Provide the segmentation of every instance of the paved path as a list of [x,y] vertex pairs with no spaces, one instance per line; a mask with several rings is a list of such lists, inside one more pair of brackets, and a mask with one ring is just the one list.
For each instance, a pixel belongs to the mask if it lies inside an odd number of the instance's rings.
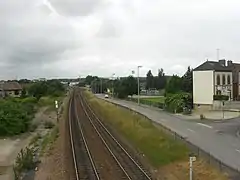
[[105,99],[101,95],[97,95],[98,97],[103,99],[129,108],[142,114],[146,116],[150,119],[167,127],[174,131],[178,134],[186,138],[193,144],[201,148],[229,166],[240,171],[240,139],[231,135],[227,134],[222,134],[217,131],[213,126],[208,124],[204,124],[200,122],[193,122],[176,117],[160,110],[139,106],[135,103],[127,101],[112,99]]

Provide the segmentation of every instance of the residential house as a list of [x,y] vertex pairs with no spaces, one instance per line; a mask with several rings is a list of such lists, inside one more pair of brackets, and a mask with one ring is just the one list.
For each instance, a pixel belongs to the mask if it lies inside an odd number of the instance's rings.
[[17,82],[1,82],[0,85],[0,96],[3,97],[9,96],[14,97],[20,97],[22,93],[22,86]]
[[232,61],[228,61],[226,65],[226,60],[222,59],[224,60],[214,61],[207,61],[197,67],[193,70],[193,102],[195,107],[200,107],[210,109],[212,109],[214,101],[213,96],[216,95],[228,95],[230,100],[234,99],[238,96],[240,91],[236,92],[233,83],[237,83],[239,86],[239,72],[237,67],[238,65],[232,63]]

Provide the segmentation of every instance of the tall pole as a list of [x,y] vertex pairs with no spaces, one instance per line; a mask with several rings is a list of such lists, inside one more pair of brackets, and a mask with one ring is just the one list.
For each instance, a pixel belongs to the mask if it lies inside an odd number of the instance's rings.
[[102,82],[102,78],[100,79],[101,81],[101,95],[103,93]]
[[137,69],[138,83],[138,105],[140,105],[140,86],[139,73],[139,69],[143,66],[138,66]]
[[216,49],[217,51],[217,60],[219,60],[219,55],[220,49]]
[[112,99],[114,96],[114,77],[115,73],[113,73],[112,76]]

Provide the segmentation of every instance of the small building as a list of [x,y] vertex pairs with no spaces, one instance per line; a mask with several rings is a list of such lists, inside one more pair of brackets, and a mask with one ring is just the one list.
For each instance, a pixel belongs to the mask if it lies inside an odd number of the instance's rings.
[[0,96],[3,97],[9,96],[14,97],[20,97],[22,93],[22,89],[23,90],[21,85],[17,82],[1,82],[0,85]]
[[[234,88],[233,87],[233,77],[237,77],[236,76],[233,71],[235,66],[230,63],[232,61],[228,61],[228,63],[226,66],[226,60],[221,60],[217,61],[207,61],[197,67],[193,70],[193,99],[194,107],[199,107],[203,108],[212,109],[213,108],[214,100],[214,95],[225,95],[229,96],[229,101],[235,98],[240,95],[239,94],[235,92],[233,93]],[[239,70],[238,72],[237,71],[239,77]]]

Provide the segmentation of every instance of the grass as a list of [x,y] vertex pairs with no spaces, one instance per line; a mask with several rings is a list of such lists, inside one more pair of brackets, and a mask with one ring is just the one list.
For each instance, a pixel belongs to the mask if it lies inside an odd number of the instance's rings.
[[158,130],[150,121],[135,113],[129,111],[122,108],[119,108],[111,104],[99,99],[95,98],[91,94],[87,93],[88,98],[90,103],[99,115],[110,124],[119,132],[133,144],[138,150],[144,154],[153,166],[157,167],[165,165],[175,161],[183,159],[188,156],[188,150],[186,146],[176,141],[171,137]]
[[57,126],[55,126],[52,131],[51,131],[44,137],[42,142],[41,145],[40,155],[42,155],[46,152],[48,147],[52,147],[51,146],[56,139],[58,138],[59,134],[59,130]]

